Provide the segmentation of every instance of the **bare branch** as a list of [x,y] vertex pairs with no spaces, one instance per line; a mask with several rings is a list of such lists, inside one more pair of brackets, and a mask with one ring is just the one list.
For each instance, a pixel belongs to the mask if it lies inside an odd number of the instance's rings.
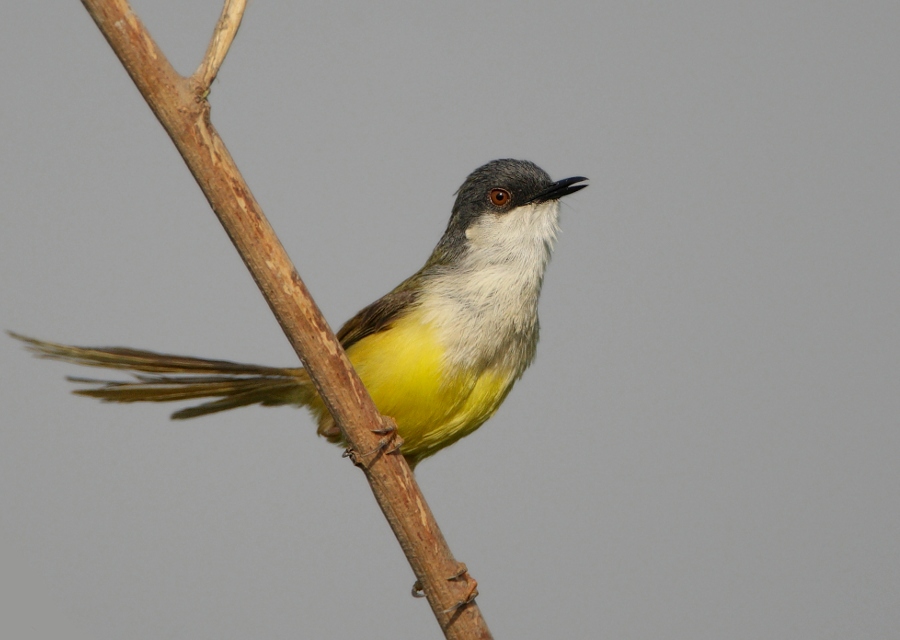
[[[125,0],[81,0],[184,159],[252,275],[349,444],[348,455],[362,469],[417,578],[416,589],[424,593],[447,639],[491,638],[475,601],[476,585],[460,562],[455,560],[403,456],[397,454],[393,422],[380,416],[343,350],[318,309],[210,121],[205,91],[197,96],[195,79],[179,76]],[[221,30],[232,34],[216,45],[219,29],[205,61],[195,76],[212,80],[240,20],[240,10],[233,13],[226,7],[222,19],[232,26]]]
[[246,0],[226,0],[220,17],[203,60],[192,78],[207,93],[219,70],[238,30],[246,7]]

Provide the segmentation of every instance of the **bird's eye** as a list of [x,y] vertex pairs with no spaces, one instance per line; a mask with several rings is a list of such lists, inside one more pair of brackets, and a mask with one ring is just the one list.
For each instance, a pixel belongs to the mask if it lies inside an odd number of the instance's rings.
[[505,189],[499,188],[494,188],[490,190],[489,195],[490,202],[494,205],[500,207],[504,207],[509,204],[511,197],[510,192]]

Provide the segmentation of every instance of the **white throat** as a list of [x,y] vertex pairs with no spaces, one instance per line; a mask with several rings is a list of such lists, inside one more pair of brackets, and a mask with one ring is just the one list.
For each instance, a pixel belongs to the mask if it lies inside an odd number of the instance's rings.
[[466,233],[469,244],[469,252],[466,260],[482,266],[514,263],[526,271],[536,271],[542,276],[558,233],[559,201],[551,201],[538,204],[529,204],[502,215],[485,214],[470,226]]
[[428,319],[440,329],[449,363],[465,367],[503,366],[515,369],[517,378],[533,359],[538,333],[537,305],[543,277],[558,232],[559,202],[552,201],[522,206],[505,214],[486,213],[467,229],[468,249],[458,264],[434,280],[422,302]]

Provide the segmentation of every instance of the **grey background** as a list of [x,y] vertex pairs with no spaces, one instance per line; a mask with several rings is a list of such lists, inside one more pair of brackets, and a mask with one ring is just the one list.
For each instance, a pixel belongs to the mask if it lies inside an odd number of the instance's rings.
[[[455,189],[475,166],[497,157],[531,158],[556,177],[589,175],[591,188],[565,200],[561,241],[545,282],[539,357],[496,417],[477,433],[421,465],[417,475],[453,549],[481,584],[480,606],[497,638],[895,638],[900,621],[900,339],[899,6],[896,2],[688,3],[299,3],[254,1],[211,96],[215,124],[324,312],[335,326],[419,267],[444,229]],[[5,336],[0,342],[0,634],[5,638],[438,638],[427,604],[408,596],[413,577],[358,471],[319,438],[304,411],[253,408],[177,425],[166,420],[171,407],[103,405],[67,394],[74,367],[34,360]],[[286,341],[179,157],[80,4],[10,3],[1,22],[0,326],[48,339],[88,345],[123,345],[277,365],[295,362]],[[140,0],[133,6],[181,72],[195,69],[220,8],[219,2]]]

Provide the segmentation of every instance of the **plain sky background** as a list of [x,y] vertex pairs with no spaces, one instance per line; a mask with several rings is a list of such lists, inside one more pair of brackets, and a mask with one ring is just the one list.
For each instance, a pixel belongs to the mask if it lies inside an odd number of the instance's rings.
[[[592,184],[563,203],[562,234],[543,289],[539,357],[495,418],[473,435],[419,466],[418,478],[453,550],[480,583],[479,603],[496,638],[896,639],[900,613],[900,4],[893,2],[490,3],[254,1],[211,94],[213,121],[329,321],[336,326],[420,267],[444,229],[456,189],[472,169],[498,156],[533,159],[556,179],[585,174]],[[251,408],[180,424],[168,421],[172,406],[105,405],[70,395],[64,376],[87,371],[35,359],[3,335],[0,351],[0,637],[20,639],[437,638],[440,634],[426,603],[408,596],[414,578],[359,472],[323,439],[302,410]],[[176,152],[80,3],[17,2],[5,7],[0,27],[0,194],[0,327],[75,345],[119,345],[274,365],[293,365],[293,352]],[[133,6],[180,72],[196,68],[221,7],[217,0],[140,0]]]

